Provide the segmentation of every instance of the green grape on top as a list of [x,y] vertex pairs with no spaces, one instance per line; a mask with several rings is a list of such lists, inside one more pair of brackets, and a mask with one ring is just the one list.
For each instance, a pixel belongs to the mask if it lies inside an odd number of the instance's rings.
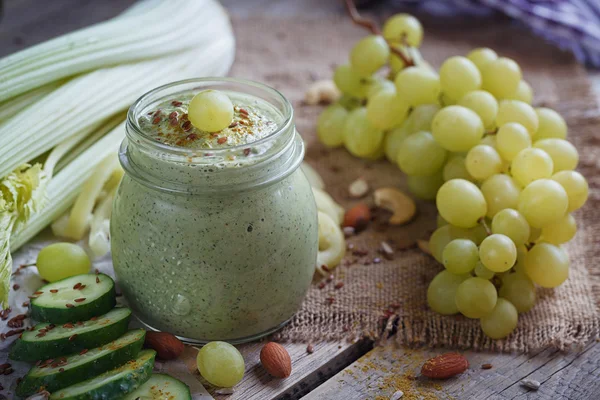
[[585,178],[578,171],[562,171],[553,175],[551,179],[559,183],[565,191],[568,197],[568,207],[567,211],[570,212],[574,211],[582,207],[587,200],[589,192],[589,187]]
[[456,291],[455,301],[458,309],[463,315],[469,318],[480,318],[492,312],[497,302],[497,292],[495,287],[489,280],[477,277],[472,277],[463,281],[458,287]]
[[366,77],[371,75],[382,67],[387,63],[390,53],[389,47],[386,41],[382,36],[376,35],[371,35],[361,39],[360,41],[355,44],[350,53],[350,62],[352,69],[361,76]]
[[509,301],[503,298],[498,298],[498,299],[494,308],[488,315],[481,317],[480,322],[483,332],[489,337],[493,339],[500,339],[507,336],[516,328],[518,321],[518,314],[514,305]]
[[393,43],[406,44],[413,47],[419,47],[421,44],[423,36],[423,29],[421,24],[418,19],[408,14],[396,14],[391,17],[384,23],[383,30],[383,35],[385,39]]
[[387,130],[401,124],[405,119],[408,112],[409,106],[397,96],[396,91],[386,90],[382,90],[371,98],[369,100],[366,106],[367,112],[367,117],[372,125],[377,128],[383,130]]
[[508,175],[502,174],[496,174],[484,181],[481,186],[481,191],[487,203],[487,217],[492,218],[500,211],[504,209],[511,208],[516,209],[518,204],[519,197],[521,190],[518,184],[513,178]]
[[476,244],[472,241],[465,239],[454,239],[446,245],[442,253],[443,263],[446,269],[450,272],[458,275],[468,273],[474,269],[479,259],[478,249]]
[[447,151],[440,146],[435,140],[430,132],[421,131],[407,137],[403,142],[399,149],[397,161],[401,170],[408,175],[425,176],[432,175],[441,170],[446,160],[447,155]]
[[534,147],[544,150],[551,158],[553,162],[553,173],[565,170],[573,170],[576,168],[579,161],[579,155],[575,147],[570,143],[564,139],[552,138],[538,140],[534,143]]
[[516,100],[502,100],[499,104],[496,120],[498,126],[500,127],[508,123],[515,122],[524,126],[532,137],[537,131],[539,124],[538,116],[534,109],[528,104],[524,102]]
[[88,273],[91,267],[91,262],[89,257],[85,251],[79,246],[72,243],[63,242],[49,245],[43,248],[38,254],[36,262],[36,266],[41,277],[50,282],[55,282],[69,277]]
[[478,144],[483,136],[484,132],[483,124],[480,117],[473,111],[465,107],[459,106],[450,106],[442,109],[436,114],[432,122],[432,133],[438,143],[448,151],[457,152],[464,152],[469,150]]
[[565,121],[560,114],[549,108],[542,107],[534,109],[538,117],[539,124],[538,129],[533,138],[537,140],[548,138],[552,138],[565,139],[567,136],[567,131],[568,129]]
[[468,151],[465,161],[465,166],[469,174],[477,180],[482,181],[502,171],[503,161],[499,154],[493,147],[479,144]]
[[440,80],[436,73],[424,67],[418,66],[411,66],[398,73],[395,79],[395,83],[398,95],[412,107],[425,104],[433,104],[437,103],[440,92]]
[[530,236],[530,228],[528,223],[524,216],[520,214],[516,209],[507,208],[498,212],[492,219],[491,232],[497,234],[502,234],[510,238],[514,243],[517,246],[525,244],[528,240]]
[[439,214],[451,224],[463,228],[470,228],[476,226],[479,220],[485,216],[487,211],[487,205],[484,197],[479,188],[472,183],[462,179],[454,179],[444,183],[439,190],[436,198],[436,202]]
[[245,365],[244,360],[240,352],[232,345],[229,343],[218,341],[208,343],[199,350],[197,357],[197,365],[200,373],[210,384],[220,387],[232,387],[239,383],[243,377],[245,369]]
[[479,248],[479,256],[485,267],[492,271],[497,273],[507,271],[512,268],[516,261],[517,257],[517,250],[515,244],[508,236],[501,234],[493,234],[484,239]]
[[520,68],[516,62],[510,59],[503,57],[501,57],[484,64],[481,69],[482,79],[482,88],[492,94],[498,99],[504,99],[510,97],[517,91],[520,80],[521,82],[522,74]]
[[458,313],[459,311],[456,305],[455,299],[458,286],[467,279],[469,278],[469,274],[457,275],[453,274],[446,270],[440,272],[433,278],[428,287],[427,292],[427,301],[430,308],[436,312],[445,315],[450,315]]
[[368,86],[368,82],[356,72],[352,68],[350,65],[341,65],[335,69],[333,77],[334,82],[341,92],[355,98],[361,99],[366,97]]
[[520,151],[511,162],[511,173],[517,182],[523,186],[526,186],[532,182],[540,179],[551,178],[554,166],[552,159],[545,151],[537,148],[527,148]]
[[230,99],[225,93],[215,90],[204,90],[195,95],[189,103],[188,112],[188,117],[193,126],[203,131],[212,132],[218,132],[228,127],[232,123],[234,112],[233,104]]
[[452,179],[464,179],[470,181],[475,181],[474,177],[470,175],[465,165],[465,157],[457,154],[450,156],[443,169],[443,177],[444,181],[448,181]]
[[429,176],[407,176],[407,185],[411,193],[417,197],[426,200],[435,200],[438,191],[444,182],[441,171]]
[[532,141],[529,133],[523,125],[515,122],[503,124],[498,130],[496,136],[496,148],[501,157],[505,160],[510,162],[524,149],[531,147]]
[[527,220],[530,226],[534,228],[541,228],[545,225],[550,224],[560,219],[566,214],[568,207],[568,197],[566,191],[559,183],[549,179],[541,179],[531,183],[522,190],[520,194],[517,209]]
[[547,243],[539,243],[530,249],[525,258],[525,271],[528,277],[535,283],[546,288],[553,288],[559,286],[568,278],[569,272],[569,259],[567,254],[561,247]]
[[475,64],[480,71],[485,64],[486,64],[497,59],[498,57],[497,53],[493,50],[489,48],[476,48],[470,52],[466,57]]
[[478,261],[474,269],[475,276],[485,279],[489,280],[493,278],[496,274],[494,272],[486,268],[481,261]]
[[385,155],[388,160],[393,163],[397,162],[398,153],[401,147],[404,140],[412,134],[407,128],[405,120],[400,126],[396,127],[388,132],[385,136],[384,141],[384,145]]
[[380,149],[383,142],[384,134],[382,130],[378,129],[371,124],[367,117],[367,111],[365,107],[361,107],[351,111],[346,119],[343,132],[344,144],[347,150],[353,155],[359,157],[368,157],[373,155]]
[[568,214],[560,219],[552,223],[544,225],[541,230],[540,239],[541,241],[557,245],[565,243],[573,239],[577,231],[577,226],[575,218],[572,215]]
[[317,133],[320,140],[323,144],[329,147],[337,147],[343,145],[343,131],[345,122],[348,115],[348,111],[344,107],[339,104],[332,104],[323,111],[318,118],[317,123]]
[[531,105],[533,101],[533,90],[529,84],[526,81],[522,80],[519,83],[517,90],[514,94],[506,98],[508,99],[521,101]]
[[528,311],[535,305],[536,295],[535,286],[529,277],[523,273],[512,273],[502,277],[502,285],[499,291],[499,296],[511,302],[511,303],[520,314]]
[[467,58],[459,56],[455,56],[447,59],[441,66],[439,72],[441,91],[446,95],[452,99],[457,100],[461,99],[467,93],[477,90],[481,87],[481,76],[480,72],[475,64]]
[[477,90],[466,93],[456,104],[470,109],[476,113],[480,117],[485,129],[490,130],[494,129],[496,122],[496,118],[498,110],[498,103],[495,97],[487,91],[481,90]]
[[431,254],[438,262],[443,263],[443,251],[447,244],[455,238],[452,234],[451,229],[451,225],[448,224],[441,227],[436,230],[431,236],[428,244]]

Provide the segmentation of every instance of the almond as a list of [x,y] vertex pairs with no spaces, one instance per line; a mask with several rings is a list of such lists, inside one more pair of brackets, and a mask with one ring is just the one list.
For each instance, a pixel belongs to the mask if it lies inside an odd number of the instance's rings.
[[422,367],[421,374],[429,378],[436,379],[444,379],[452,377],[462,373],[467,369],[469,365],[467,359],[459,353],[446,353],[430,359],[426,361]]
[[165,332],[149,332],[146,333],[144,347],[155,350],[157,353],[157,357],[163,360],[170,360],[178,358],[184,350],[186,346],[179,339],[172,334]]
[[262,349],[260,355],[260,359],[263,366],[271,376],[278,378],[285,378],[290,376],[292,368],[291,363],[291,359],[286,349],[278,343],[268,342]]
[[371,213],[369,208],[366,204],[362,203],[355,206],[346,212],[344,216],[343,227],[350,227],[354,228],[355,232],[359,232],[365,229],[369,223],[371,219]]

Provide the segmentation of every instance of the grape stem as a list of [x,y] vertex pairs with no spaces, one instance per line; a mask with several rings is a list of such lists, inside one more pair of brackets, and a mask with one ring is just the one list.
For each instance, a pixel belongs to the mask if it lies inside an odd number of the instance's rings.
[[481,217],[478,222],[483,226],[485,230],[487,235],[489,236],[493,233],[492,232],[490,228],[485,220],[485,217]]

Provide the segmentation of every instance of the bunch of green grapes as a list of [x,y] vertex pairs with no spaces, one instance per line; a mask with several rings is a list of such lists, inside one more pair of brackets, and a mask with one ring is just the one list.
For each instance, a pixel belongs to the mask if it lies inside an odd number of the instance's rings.
[[[424,31],[417,19],[401,13],[386,21],[381,36],[369,36],[359,41],[351,51],[349,64],[337,68],[333,79],[343,95],[339,102],[328,107],[318,120],[318,134],[324,144],[331,147],[344,145],[352,155],[367,159],[386,158],[407,175],[409,188],[416,197],[435,201],[439,212],[438,228],[430,238],[429,246],[432,256],[446,268],[431,281],[427,294],[428,306],[442,314],[460,313],[469,318],[479,318],[483,333],[492,338],[504,338],[516,328],[519,313],[530,311],[536,300],[536,286],[554,288],[563,283],[569,275],[569,257],[562,246],[575,236],[577,228],[572,212],[583,206],[588,196],[588,183],[576,169],[579,159],[578,151],[567,140],[567,126],[560,114],[549,108],[532,106],[533,90],[523,78],[519,64],[487,48],[475,49],[465,56],[453,56],[444,61],[437,73],[417,55]],[[412,57],[398,57],[398,50]]]

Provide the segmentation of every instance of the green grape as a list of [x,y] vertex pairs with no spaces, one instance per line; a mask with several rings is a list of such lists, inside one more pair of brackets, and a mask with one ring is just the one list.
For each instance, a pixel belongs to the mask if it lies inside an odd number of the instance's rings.
[[545,225],[555,222],[564,216],[568,208],[568,197],[566,192],[562,186],[556,181],[548,179],[540,179],[526,186],[520,193],[517,209],[527,220],[531,227],[537,228],[541,228]]
[[409,107],[397,96],[395,91],[381,91],[370,99],[369,100],[366,107],[367,111],[367,117],[373,126],[382,130],[386,130],[401,124],[406,117]]
[[527,148],[520,151],[511,162],[511,173],[517,182],[523,186],[526,186],[536,180],[550,178],[554,167],[552,159],[545,151],[535,148]]
[[400,126],[393,129],[386,134],[384,141],[384,145],[385,155],[388,160],[393,163],[396,163],[399,151],[404,141],[411,133],[407,128],[406,119]]
[[478,224],[472,228],[462,228],[455,226],[451,225],[450,232],[451,236],[455,239],[457,238],[470,240],[471,241],[478,245],[488,236],[487,232],[485,228],[482,224]]
[[429,284],[427,291],[427,301],[430,308],[437,313],[445,315],[450,315],[458,313],[458,309],[456,305],[455,298],[458,286],[470,276],[468,275],[455,275],[446,270],[443,270],[436,275]]
[[553,173],[565,170],[574,170],[577,166],[579,159],[579,155],[575,147],[570,143],[564,139],[552,138],[539,140],[534,143],[534,147],[544,150],[551,158],[553,162]]
[[561,247],[546,243],[538,243],[532,248],[528,252],[525,259],[525,271],[528,277],[535,283],[546,288],[553,288],[559,286],[568,278],[569,272],[569,259],[567,254]]
[[452,99],[456,100],[460,99],[466,94],[480,88],[481,84],[481,76],[480,72],[474,63],[465,57],[458,56],[454,56],[447,59],[441,66],[439,72],[440,83],[442,92]]
[[390,53],[389,47],[386,41],[382,36],[376,35],[371,35],[361,39],[355,44],[350,53],[350,63],[353,70],[357,72],[361,76],[366,77],[371,75],[387,63]]
[[489,280],[493,278],[496,274],[494,272],[486,268],[481,261],[478,261],[474,269],[475,276],[485,279]]
[[436,220],[436,224],[438,229],[439,228],[443,226],[448,225],[448,222],[441,217],[442,216],[438,214]]
[[355,98],[362,99],[366,97],[368,86],[368,82],[364,79],[356,72],[352,68],[350,65],[342,65],[335,68],[333,79],[336,85],[341,92]]
[[383,139],[379,146],[374,152],[362,157],[363,159],[373,161],[377,161],[381,160],[386,157],[385,156],[385,151],[383,143]]
[[444,183],[438,192],[436,199],[437,208],[441,216],[451,224],[463,228],[470,228],[476,226],[480,218],[485,217],[487,210],[487,205],[484,196],[477,186],[467,180],[459,179],[454,179]]
[[426,200],[433,200],[436,198],[437,192],[441,186],[444,182],[441,171],[430,176],[407,176],[407,184],[409,189],[413,194],[419,198]]
[[465,94],[458,102],[457,104],[470,109],[476,113],[480,117],[484,127],[489,130],[492,130],[495,126],[498,109],[498,103],[494,96],[488,92],[481,90],[476,90]]
[[531,105],[533,100],[533,91],[530,85],[525,81],[521,80],[517,88],[517,92],[506,98],[512,100],[518,100],[526,103]]
[[38,254],[36,264],[39,273],[42,278],[50,282],[61,280],[69,277],[88,273],[91,267],[91,262],[89,257],[85,251],[77,245],[72,243],[63,242],[49,245],[43,248]]
[[495,51],[489,48],[476,48],[470,52],[466,57],[473,62],[477,67],[480,71],[484,65],[491,61],[498,59],[498,57]]
[[517,256],[517,251],[514,242],[506,235],[494,233],[483,240],[479,248],[479,256],[484,266],[494,272],[501,272],[508,271],[515,264]]
[[432,133],[438,143],[448,151],[457,152],[466,152],[479,143],[483,136],[484,130],[483,124],[481,119],[474,111],[462,106],[449,106],[440,110],[435,116],[432,122]]
[[477,245],[472,241],[465,239],[454,239],[446,245],[442,253],[443,263],[446,269],[450,272],[458,275],[468,273],[474,269],[479,259]]
[[440,110],[440,106],[436,104],[426,104],[415,107],[410,113],[406,120],[406,127],[408,131],[412,134],[421,131],[431,131],[431,127],[433,119],[436,113]]
[[587,181],[579,172],[573,171],[562,171],[553,175],[551,179],[559,183],[563,187],[567,194],[568,198],[568,207],[567,211],[571,212],[580,208],[584,205],[588,197],[589,187]]
[[477,180],[482,181],[502,171],[503,162],[499,154],[493,147],[479,144],[468,151],[465,161],[465,166],[469,174]]
[[479,144],[487,145],[494,148],[495,149],[497,149],[497,140],[496,135],[490,134],[486,135],[481,139],[481,140]]
[[541,107],[535,109],[539,122],[539,126],[534,138],[537,140],[548,138],[552,138],[565,139],[567,136],[567,131],[568,129],[565,121],[560,114],[553,110],[548,108]]
[[531,231],[528,242],[529,241],[531,243],[535,243],[540,238],[541,234],[541,228],[535,228],[530,226],[530,233]]
[[518,123],[513,122],[502,125],[498,130],[496,136],[496,149],[502,158],[507,161],[511,161],[516,157],[518,153],[524,149],[531,147],[531,138],[526,128]]
[[317,121],[317,133],[320,140],[323,144],[329,147],[337,147],[343,145],[343,132],[345,121],[348,115],[348,113],[345,108],[338,104],[332,104],[325,109],[320,115]]
[[529,277],[523,273],[512,273],[505,276],[502,280],[502,285],[499,291],[499,296],[509,301],[519,313],[523,313],[529,311],[535,304],[536,297],[535,286]]
[[500,57],[485,64],[481,69],[482,79],[482,88],[494,95],[497,99],[501,99],[509,97],[517,91],[522,75],[519,65],[511,59]]
[[408,67],[398,73],[395,79],[395,83],[398,95],[400,97],[411,106],[416,106],[426,104],[433,104],[437,103],[440,92],[440,84],[439,77],[432,71],[424,67]]
[[516,181],[508,175],[500,174],[496,174],[485,180],[481,186],[481,191],[483,194],[487,204],[487,217],[492,218],[500,211],[507,208],[512,208],[516,210],[521,190]]
[[408,14],[396,14],[389,18],[385,23],[383,27],[383,35],[385,39],[394,43],[407,44],[413,47],[419,47],[422,41],[423,35],[423,28],[418,19]]
[[464,179],[470,181],[476,180],[469,174],[465,165],[465,157],[458,155],[452,155],[448,160],[444,166],[443,171],[443,177],[444,181],[448,181],[452,179]]
[[539,122],[537,114],[533,108],[528,104],[524,102],[516,100],[502,100],[499,104],[496,121],[498,126],[501,127],[505,124],[513,122],[519,123],[525,127],[531,136],[535,135],[539,125]]
[[517,246],[525,244],[528,240],[530,236],[530,228],[525,217],[515,210],[510,208],[506,208],[498,212],[493,218],[491,228],[493,234],[502,234],[510,238],[515,244]]
[[244,360],[240,352],[232,345],[228,343],[220,341],[216,341],[208,343],[199,350],[197,357],[197,366],[199,371],[203,378],[213,385],[220,387],[232,387],[239,383],[243,377],[245,369],[245,365]]
[[218,132],[228,127],[232,122],[234,114],[233,104],[230,99],[225,93],[215,90],[205,90],[196,94],[189,103],[188,112],[188,117],[193,126],[203,131],[212,132]]
[[380,149],[384,136],[383,132],[372,125],[367,118],[367,111],[365,107],[361,107],[354,110],[349,113],[344,126],[343,138],[346,149],[353,155],[359,157],[367,157],[375,153]]
[[454,239],[451,233],[451,225],[448,224],[441,227],[436,230],[431,236],[429,240],[429,249],[432,255],[438,262],[443,263],[442,253],[444,249],[449,242]]
[[488,280],[477,277],[472,277],[463,281],[457,288],[455,298],[457,308],[463,315],[469,318],[480,318],[492,312],[497,302],[497,291],[493,284]]
[[[392,52],[390,56],[389,63],[390,69],[393,77],[394,76],[395,76],[406,67],[406,65],[403,59],[396,55]],[[404,53],[406,53],[406,47],[404,47],[397,45],[393,45],[393,47]]]
[[524,245],[519,245],[521,246],[517,246],[517,259],[516,263],[513,268],[515,272],[521,274],[525,274],[525,259],[528,251],[526,246]]
[[411,135],[404,140],[399,150],[397,161],[401,170],[408,175],[425,176],[432,175],[441,170],[446,160],[447,152],[436,142],[431,133],[423,131]]
[[543,242],[547,242],[556,245],[565,243],[573,239],[577,231],[577,226],[575,218],[569,214],[552,223],[542,226],[540,238]]
[[367,94],[366,92],[367,99],[370,99],[377,94],[382,91],[391,91],[396,92],[395,86],[393,82],[385,78],[381,77],[374,77],[370,82],[367,87]]
[[337,102],[340,105],[346,109],[347,111],[351,111],[362,106],[362,102],[361,100],[351,96],[347,94],[342,94],[342,95]]
[[517,310],[511,302],[503,298],[498,298],[495,306],[489,314],[481,317],[480,322],[482,330],[487,336],[493,339],[500,339],[506,337],[516,328],[518,321],[518,315]]

